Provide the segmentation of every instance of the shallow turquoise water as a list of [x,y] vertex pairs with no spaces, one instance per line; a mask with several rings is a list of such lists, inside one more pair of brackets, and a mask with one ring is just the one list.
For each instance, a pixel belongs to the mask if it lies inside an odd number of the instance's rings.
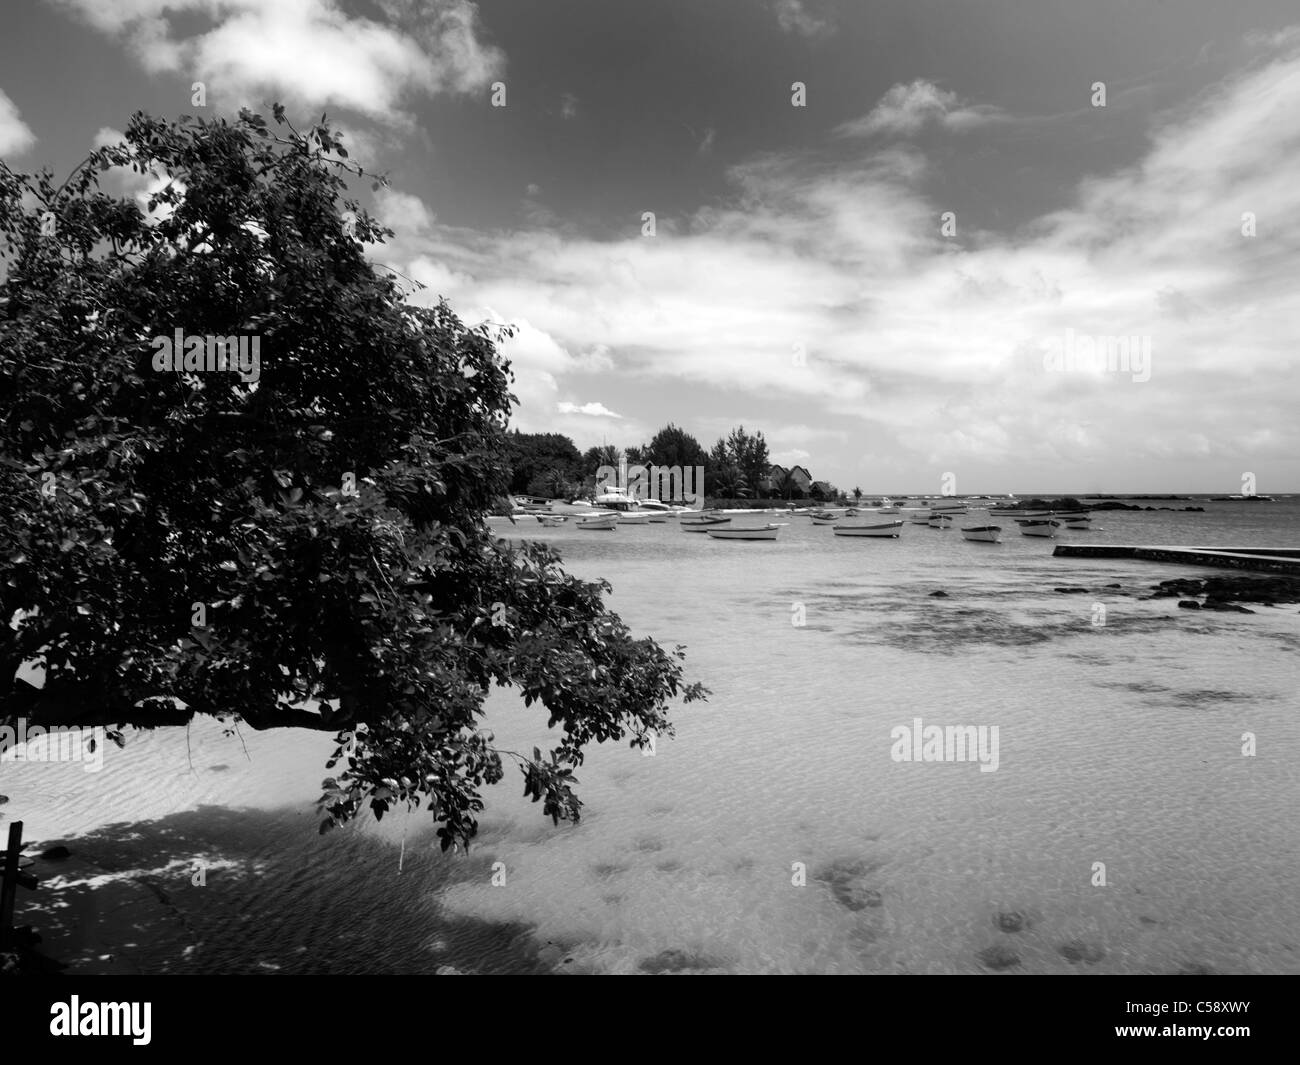
[[[423,815],[400,815],[318,839],[312,806],[329,742],[316,736],[243,735],[246,746],[212,728],[172,734],[139,737],[95,775],[70,766],[3,765],[0,790],[37,811],[28,834],[61,839],[124,877],[149,869],[183,919],[153,931],[140,967],[211,971],[431,971],[445,964],[465,970],[832,972],[1300,972],[1300,835],[1291,816],[1300,798],[1300,724],[1295,705],[1300,616],[1294,606],[1245,615],[1192,615],[1170,600],[1138,601],[1157,580],[1211,572],[1143,563],[1052,559],[1050,542],[1009,534],[1002,545],[967,543],[957,534],[908,525],[899,541],[840,539],[795,517],[776,543],[722,542],[660,524],[595,534],[566,529],[527,531],[559,545],[574,573],[613,582],[613,604],[636,630],[688,647],[688,671],[713,690],[710,702],[679,708],[677,739],[660,741],[652,758],[626,748],[598,748],[578,774],[587,811],[580,825],[553,828],[512,777],[489,794],[479,843],[467,858],[438,856]],[[1295,545],[1300,506],[1208,503],[1209,513],[1100,513],[1096,530],[1062,537],[1120,543]],[[890,731],[919,717],[927,724],[998,727],[1001,760],[995,773],[971,763],[893,762]],[[545,718],[502,690],[491,696],[488,722],[505,748],[546,744]],[[221,865],[201,889],[183,871],[198,853]],[[220,933],[234,919],[259,930],[250,940]],[[1257,736],[1255,757],[1241,754],[1243,732]],[[1089,595],[1055,594],[1054,586],[1088,586]]]

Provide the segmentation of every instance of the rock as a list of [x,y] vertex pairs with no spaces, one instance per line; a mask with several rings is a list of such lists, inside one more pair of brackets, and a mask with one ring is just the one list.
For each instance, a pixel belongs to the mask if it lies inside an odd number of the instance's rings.
[[949,597],[947,592],[939,590],[929,593],[930,597],[943,598]]
[[642,960],[638,967],[644,972],[656,974],[681,972],[688,970],[715,969],[721,966],[717,960],[704,955],[674,948],[665,950],[656,955]]
[[1022,964],[1018,954],[1003,945],[995,945],[981,950],[977,955],[982,964],[996,971],[1000,971]]
[[1113,583],[1105,586],[1106,588],[1111,589],[1119,589],[1123,587],[1121,583]]
[[1032,927],[1032,922],[1022,913],[1018,911],[1010,911],[1008,912],[1000,912],[995,915],[993,921],[994,925],[1000,930],[1007,933],[1017,933],[1024,929]]
[[1177,605],[1181,608],[1188,609],[1193,609],[1198,610],[1202,608],[1196,600],[1180,600]]
[[61,861],[71,857],[71,852],[66,846],[60,845],[56,845],[41,853],[39,857],[44,860],[51,861]]
[[1204,582],[1199,579],[1181,579],[1177,579],[1164,581],[1153,587],[1153,594],[1151,598],[1158,598],[1199,595],[1204,591]]
[[9,803],[9,797],[5,795],[0,795],[0,805],[3,805]]
[[868,884],[865,880],[879,867],[879,863],[849,860],[836,861],[813,875],[816,880],[829,885],[835,900],[851,912],[858,912],[868,908],[876,908],[883,905],[883,897],[880,891]]
[[1053,590],[1058,593],[1073,594],[1081,593],[1088,594],[1090,590],[1083,587],[1057,587]]
[[1256,612],[1236,604],[1214,599],[1207,599],[1201,609],[1225,612],[1235,612],[1247,614],[1252,614]]
[[1088,964],[1094,964],[1104,958],[1106,952],[1101,948],[1076,939],[1063,944],[1058,947],[1059,953],[1069,961],[1073,963],[1082,962]]

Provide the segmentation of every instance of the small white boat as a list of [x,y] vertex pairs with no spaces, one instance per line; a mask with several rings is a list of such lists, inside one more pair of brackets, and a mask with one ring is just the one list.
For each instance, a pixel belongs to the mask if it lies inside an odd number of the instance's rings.
[[901,519],[891,522],[867,525],[859,524],[838,524],[833,527],[834,536],[843,536],[893,538],[899,538],[904,523]]
[[924,512],[912,516],[910,520],[912,524],[927,525],[929,520],[929,514]]
[[1091,528],[1090,524],[1091,520],[1091,516],[1077,516],[1073,517],[1063,517],[1059,519],[1064,522],[1066,529],[1087,530]]
[[810,516],[812,523],[818,525],[834,524],[843,518],[857,513],[855,511],[851,511],[847,509],[821,509],[823,510],[814,511]]
[[617,515],[619,524],[628,525],[643,525],[650,523],[650,514],[643,512],[619,512]]
[[999,526],[991,526],[962,527],[961,531],[964,538],[970,541],[998,543],[1003,529]]
[[931,513],[927,520],[927,524],[932,528],[948,529],[952,527],[953,516],[949,514],[943,514]]
[[538,514],[536,516],[539,523],[545,527],[558,527],[564,524],[568,518],[564,515]]
[[1016,521],[1023,536],[1054,537],[1060,522],[1050,519],[1020,519]]
[[586,517],[579,517],[576,522],[576,528],[592,531],[614,531],[619,521],[619,516],[616,512],[605,515],[597,515]]
[[775,523],[770,523],[759,527],[738,527],[722,528],[715,526],[710,526],[706,530],[711,538],[733,540],[775,540],[782,525]]
[[719,516],[711,516],[702,518],[683,518],[678,522],[682,532],[695,533],[702,533],[707,531],[711,528],[728,525],[732,519]]

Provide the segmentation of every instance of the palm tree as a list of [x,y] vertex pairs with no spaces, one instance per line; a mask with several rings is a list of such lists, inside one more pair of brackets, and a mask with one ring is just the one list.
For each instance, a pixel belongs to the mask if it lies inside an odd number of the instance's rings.
[[863,494],[860,487],[855,487],[852,492],[855,502],[856,503],[860,502]]

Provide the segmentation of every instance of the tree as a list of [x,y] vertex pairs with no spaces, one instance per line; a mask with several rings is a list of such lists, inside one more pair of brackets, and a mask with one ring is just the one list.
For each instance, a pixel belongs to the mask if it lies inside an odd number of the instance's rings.
[[[323,831],[370,807],[377,819],[395,805],[428,806],[445,850],[473,838],[483,787],[503,779],[503,757],[518,763],[526,791],[555,822],[580,817],[574,774],[589,743],[672,735],[667,703],[704,697],[705,690],[682,679],[681,654],[634,635],[603,601],[608,584],[574,579],[544,544],[513,546],[491,535],[483,515],[509,485],[510,370],[495,348],[504,332],[466,326],[446,304],[411,306],[390,271],[368,262],[363,249],[392,235],[344,195],[347,180],[364,176],[325,121],[299,134],[276,105],[274,126],[246,110],[234,121],[131,119],[123,144],[99,149],[62,185],[0,167],[0,250],[8,265],[0,291],[0,617],[0,724],[104,726],[120,746],[125,730],[186,725],[199,714],[256,729],[303,728],[337,734],[322,797]],[[560,730],[548,754],[500,751],[478,721],[492,684],[512,684]],[[261,344],[257,379],[214,366],[180,372],[157,369],[161,353],[180,329],[187,360],[221,349],[203,337],[251,337]],[[154,218],[99,190],[99,174],[115,165],[161,175]],[[45,674],[40,688],[15,675],[32,662]]]
[[828,482],[822,481],[815,481],[810,485],[809,493],[813,498],[819,501],[834,501],[838,496],[838,492],[836,488]]
[[793,469],[783,471],[777,475],[772,488],[782,499],[802,498],[803,491]]
[[510,468],[510,491],[518,493],[532,492],[530,486],[540,478],[552,478],[555,473],[566,483],[582,483],[585,471],[584,458],[570,438],[558,433],[529,434],[516,431],[506,436],[506,446]]
[[670,423],[657,432],[645,449],[643,464],[671,467],[677,466],[683,469],[707,465],[706,451],[695,437]]
[[860,487],[855,487],[852,492],[855,502],[855,503],[860,502],[863,494]]
[[770,464],[767,445],[761,432],[751,435],[746,432],[743,426],[739,426],[731,431],[726,443],[726,449],[732,463],[737,467],[744,481],[757,495],[765,481]]

